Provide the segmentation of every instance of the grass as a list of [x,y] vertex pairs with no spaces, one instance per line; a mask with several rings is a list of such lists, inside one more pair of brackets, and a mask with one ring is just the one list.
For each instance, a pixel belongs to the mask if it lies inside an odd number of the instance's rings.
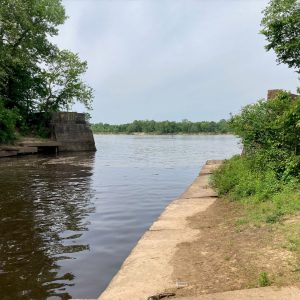
[[[293,267],[293,275],[300,279],[300,187],[299,182],[296,178],[282,179],[277,178],[276,173],[266,166],[260,169],[255,165],[255,158],[236,156],[224,163],[212,176],[212,184],[216,189],[221,197],[228,201],[235,202],[237,208],[240,212],[240,216],[235,223],[237,230],[241,231],[250,226],[268,226],[270,230],[274,230],[278,235],[283,237],[283,241],[280,247],[290,251],[296,260],[290,262]],[[258,282],[259,286],[266,286],[271,284],[267,273],[263,272],[259,274]],[[278,278],[274,278],[275,282],[280,280],[278,273]]]
[[265,287],[270,285],[271,283],[269,278],[267,272],[261,272],[259,275],[259,277],[258,282],[260,287]]
[[300,222],[298,221],[294,221],[296,222],[284,224],[280,227],[281,231],[285,234],[287,240],[284,246],[284,248],[285,248],[296,253],[299,257],[300,259]]
[[247,157],[236,156],[225,162],[225,164],[214,173],[212,179],[212,184],[217,190],[220,196],[224,197],[230,201],[238,202],[244,211],[244,217],[237,221],[237,225],[243,225],[249,223],[259,225],[264,224],[274,224],[280,222],[286,217],[300,212],[300,192],[298,180],[293,178],[288,181],[277,179],[275,172],[266,168],[265,170],[258,170],[255,165],[252,159]]

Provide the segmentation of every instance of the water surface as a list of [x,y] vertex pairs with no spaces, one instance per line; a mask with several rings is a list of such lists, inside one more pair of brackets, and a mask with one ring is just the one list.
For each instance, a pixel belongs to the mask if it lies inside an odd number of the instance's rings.
[[130,136],[96,135],[95,139],[98,150],[96,154],[82,153],[54,156],[29,156],[18,158],[0,160],[0,299],[7,300],[30,299],[51,299],[96,298],[109,282],[142,234],[160,214],[165,206],[184,191],[197,175],[201,167],[207,159],[223,159],[240,152],[237,139],[231,136]]

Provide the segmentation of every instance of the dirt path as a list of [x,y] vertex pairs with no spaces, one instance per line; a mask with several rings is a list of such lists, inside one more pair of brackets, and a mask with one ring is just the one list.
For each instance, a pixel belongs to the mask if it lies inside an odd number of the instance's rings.
[[180,298],[180,300],[300,300],[300,290],[296,287],[284,287],[280,288],[272,287],[264,287],[262,288],[255,288],[251,289],[230,291],[221,293],[202,295],[201,296],[189,297]]
[[173,266],[173,280],[178,279],[188,283],[188,287],[176,291],[177,296],[191,296],[251,288],[259,286],[259,276],[261,272],[267,272],[271,283],[279,286],[284,285],[296,284],[300,280],[299,271],[295,272],[295,259],[292,253],[283,247],[283,239],[277,231],[270,226],[258,227],[248,227],[243,229],[235,224],[241,213],[240,209],[236,205],[218,199],[203,213],[199,213],[188,219],[191,228],[201,231],[197,239],[191,242],[181,244],[177,246],[177,251],[171,262]]

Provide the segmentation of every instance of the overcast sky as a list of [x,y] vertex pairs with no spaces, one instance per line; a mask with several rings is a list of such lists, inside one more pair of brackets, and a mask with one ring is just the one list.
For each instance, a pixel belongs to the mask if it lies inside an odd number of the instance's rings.
[[[85,79],[95,90],[94,108],[92,115],[92,122],[125,123],[136,119],[173,120],[177,121],[188,119],[192,121],[228,119],[230,113],[236,113],[244,105],[265,97],[268,89],[279,88],[295,91],[299,82],[295,72],[283,65],[277,65],[275,55],[264,50],[264,37],[259,34],[262,11],[268,0],[63,0],[69,18],[61,28],[59,36],[55,40],[61,48],[66,48],[78,53],[82,59],[87,60],[89,67]],[[75,109],[81,111],[81,107],[76,104]]]

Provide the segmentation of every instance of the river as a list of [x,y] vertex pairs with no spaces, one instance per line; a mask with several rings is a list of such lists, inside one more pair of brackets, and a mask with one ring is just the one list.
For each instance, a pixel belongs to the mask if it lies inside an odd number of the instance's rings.
[[33,300],[83,298],[97,298],[107,285],[138,240],[169,202],[181,194],[197,175],[202,165],[209,159],[224,159],[240,152],[240,145],[235,137],[228,135],[170,136],[96,135],[95,140],[98,151],[94,153],[73,153],[56,156],[26,156],[17,158],[0,160],[0,299],[4,300],[35,299]]

